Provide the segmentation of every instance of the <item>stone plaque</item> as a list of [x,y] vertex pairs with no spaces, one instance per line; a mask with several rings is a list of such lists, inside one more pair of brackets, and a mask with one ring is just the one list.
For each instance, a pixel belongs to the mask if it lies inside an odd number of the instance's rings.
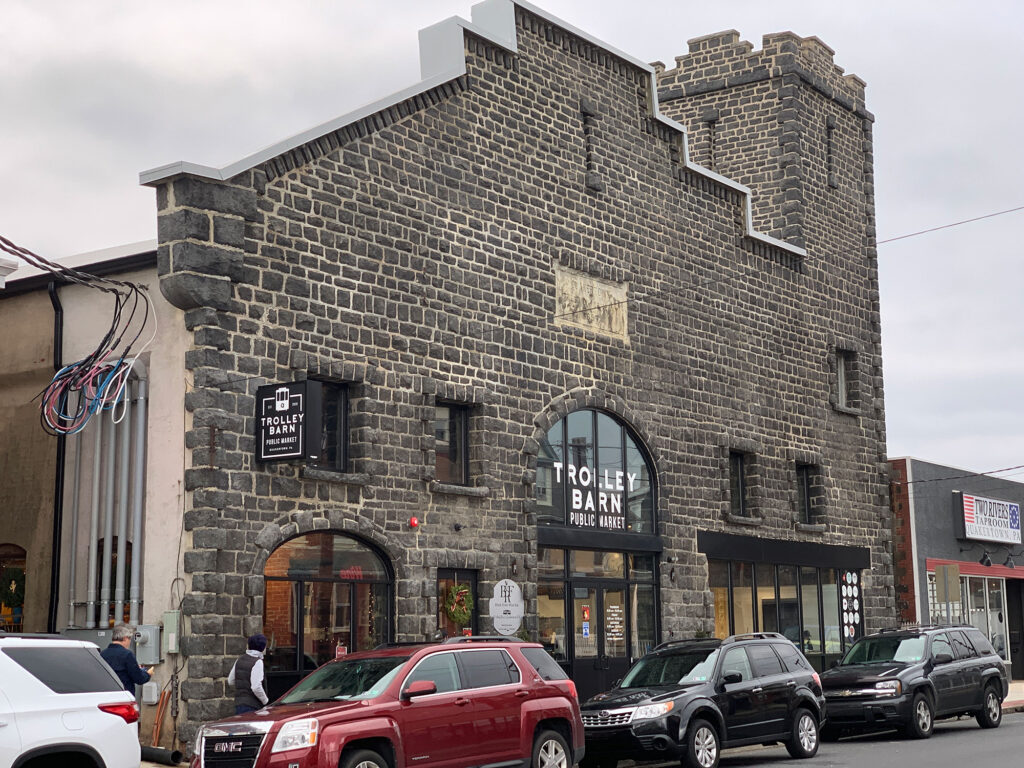
[[608,281],[558,265],[555,266],[556,296],[555,323],[574,326],[628,341],[628,284]]

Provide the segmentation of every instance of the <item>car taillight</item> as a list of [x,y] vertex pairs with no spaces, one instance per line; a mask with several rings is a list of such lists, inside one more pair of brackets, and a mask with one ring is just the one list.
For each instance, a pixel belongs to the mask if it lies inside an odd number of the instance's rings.
[[573,698],[578,700],[578,695],[576,686],[573,680],[565,680],[568,686],[571,694]]
[[130,703],[122,703],[98,705],[98,708],[103,711],[121,717],[129,724],[137,722],[140,716],[137,703],[134,702]]
[[821,686],[820,678],[817,672],[812,672],[812,678],[820,690]]

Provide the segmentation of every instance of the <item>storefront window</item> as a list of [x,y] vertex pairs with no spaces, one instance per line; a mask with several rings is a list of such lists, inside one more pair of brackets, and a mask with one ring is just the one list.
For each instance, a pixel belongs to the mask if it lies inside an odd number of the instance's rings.
[[819,613],[819,589],[817,568],[802,567],[800,571],[801,585],[801,603],[803,618],[802,649],[805,654],[820,654],[824,651],[820,618]]
[[795,644],[799,644],[801,635],[800,628],[800,613],[798,597],[797,576],[798,570],[795,566],[779,565],[778,570],[779,612],[779,631]]
[[633,584],[630,588],[631,613],[633,617],[632,646],[632,660],[639,658],[649,652],[656,644],[656,623],[654,586],[650,584]]
[[561,483],[556,483],[555,464],[564,465],[563,452],[563,424],[559,423],[549,430],[539,447],[537,463],[537,477],[535,491],[538,523],[542,525],[549,524],[565,524],[564,502]]
[[760,630],[767,632],[778,632],[778,616],[775,586],[775,568],[772,564],[759,563],[756,567],[757,600],[758,614],[760,621]]
[[968,580],[969,605],[969,623],[981,630],[986,636],[990,636],[985,589],[985,578],[975,577]]
[[709,588],[713,594],[715,615],[715,637],[723,639],[731,634],[730,619],[730,608],[729,561],[708,560],[709,572]]
[[837,582],[837,575],[835,569],[819,569],[821,587],[822,607],[823,616],[825,661],[826,667],[831,661],[830,656],[840,657],[844,649],[843,626],[840,608],[839,586]]
[[570,571],[573,576],[591,577],[624,578],[624,558],[622,553],[602,551],[580,551],[570,551]]
[[564,581],[560,580],[556,582],[544,581],[538,581],[538,612],[539,640],[555,660],[564,661],[568,659],[565,629],[565,586]]
[[755,631],[753,607],[753,565],[749,563],[742,563],[732,562],[732,570],[733,634],[743,634]]

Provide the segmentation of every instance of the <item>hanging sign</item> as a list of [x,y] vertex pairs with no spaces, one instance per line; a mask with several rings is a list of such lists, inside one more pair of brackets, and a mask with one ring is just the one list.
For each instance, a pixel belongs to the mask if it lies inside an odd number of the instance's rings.
[[519,629],[525,612],[525,607],[521,587],[511,579],[505,579],[498,582],[494,588],[494,595],[489,602],[489,610],[495,630],[500,634],[508,636],[514,635]]
[[309,436],[319,436],[321,416],[321,385],[319,381],[306,381],[281,383],[262,386],[257,389],[256,404],[256,460],[264,462],[302,458],[311,459],[320,458],[318,440]]

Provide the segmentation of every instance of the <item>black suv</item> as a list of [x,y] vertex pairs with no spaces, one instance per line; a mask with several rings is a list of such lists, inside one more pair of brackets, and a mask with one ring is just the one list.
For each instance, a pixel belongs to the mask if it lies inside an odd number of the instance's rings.
[[792,642],[777,633],[754,633],[719,639],[676,640],[663,643],[635,663],[615,689],[591,698],[581,707],[586,739],[586,756],[582,768],[613,768],[619,759],[644,760],[681,759],[684,765],[700,768],[713,768],[718,764],[721,748],[783,741],[792,757],[810,758],[818,751],[818,727],[825,719],[825,703],[818,674]]
[[928,738],[932,733],[935,719],[972,714],[983,728],[995,728],[1001,723],[1001,703],[1009,691],[1004,663],[981,632],[972,626],[924,626],[904,629],[884,630],[858,640],[840,663],[821,676],[828,704],[829,724],[822,736],[827,739],[838,737],[844,729],[860,730],[897,727],[911,738]]

